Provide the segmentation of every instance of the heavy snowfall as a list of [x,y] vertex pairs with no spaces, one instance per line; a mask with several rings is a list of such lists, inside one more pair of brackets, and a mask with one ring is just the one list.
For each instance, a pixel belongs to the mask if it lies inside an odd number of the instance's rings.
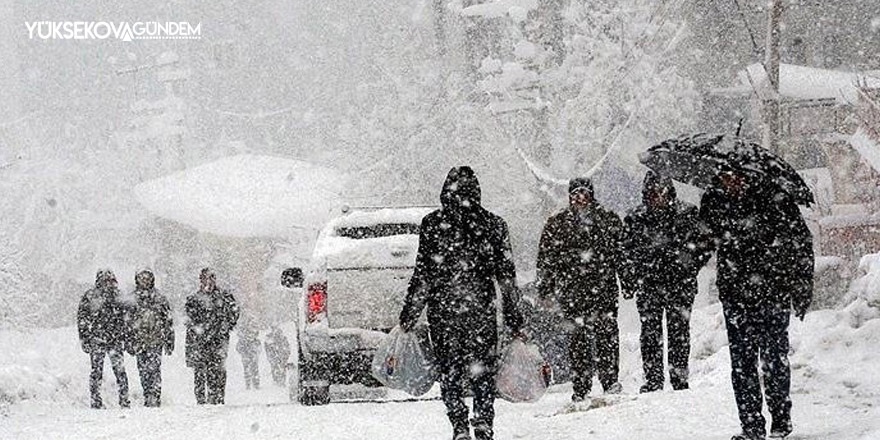
[[0,439],[490,439],[880,440],[880,35],[880,3],[875,0],[552,0],[162,1],[141,4],[0,0],[0,397]]

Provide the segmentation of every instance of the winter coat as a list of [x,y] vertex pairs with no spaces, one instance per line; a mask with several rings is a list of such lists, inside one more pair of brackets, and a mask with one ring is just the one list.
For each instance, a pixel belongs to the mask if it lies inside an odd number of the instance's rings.
[[174,350],[175,338],[173,326],[173,318],[169,302],[166,297],[155,289],[138,289],[133,294],[135,301],[131,314],[132,338],[132,348],[135,353],[158,352],[164,351],[169,354]]
[[237,352],[243,357],[256,357],[259,353],[262,347],[262,343],[258,338],[258,332],[239,332],[239,337],[236,346]]
[[234,297],[230,292],[217,288],[208,292],[200,290],[187,298],[185,307],[187,318],[186,349],[186,360],[188,366],[195,366],[201,364],[218,354],[225,356],[227,352],[230,333],[237,323],[240,314],[238,306]]
[[[630,212],[625,218],[624,255],[626,259],[626,273],[623,279],[626,290],[638,293],[640,301],[669,300],[676,304],[691,302],[697,292],[697,274],[710,257],[711,247],[706,236],[701,232],[698,208],[677,199],[675,188],[671,181],[649,172],[645,180],[642,204]],[[655,207],[648,201],[657,192],[665,192],[668,205]],[[653,298],[662,294],[664,298]]]
[[435,353],[442,363],[450,359],[469,359],[473,361],[491,362],[494,358],[498,338],[495,301],[496,297],[495,282],[498,282],[502,295],[502,308],[506,325],[515,333],[521,329],[523,319],[519,306],[519,295],[515,283],[515,270],[506,222],[480,206],[480,188],[476,177],[469,166],[451,169],[441,192],[441,208],[428,214],[422,221],[415,269],[409,285],[400,319],[401,327],[412,328],[425,307]]
[[290,343],[284,334],[280,331],[274,331],[269,333],[264,346],[268,360],[273,364],[278,364],[283,365],[287,363],[291,354]]
[[79,305],[77,316],[78,332],[82,347],[85,352],[89,353],[96,349],[101,351],[114,350],[120,351],[124,349],[129,340],[130,335],[129,320],[129,309],[120,299],[119,290],[111,289],[93,288],[84,293]]
[[812,236],[797,206],[790,197],[766,187],[747,187],[741,197],[729,196],[719,185],[707,191],[702,198],[700,213],[701,221],[717,250],[718,269],[717,284],[721,301],[747,305],[767,304],[788,307],[793,305],[796,311],[806,310],[812,300],[814,261]]
[[560,303],[564,316],[569,319],[581,318],[594,313],[601,313],[616,310],[619,290],[617,278],[624,262],[622,252],[623,224],[616,214],[602,207],[595,199],[591,204],[579,211],[572,206],[549,218],[545,225],[540,238],[537,262],[537,285],[540,298],[556,298]]

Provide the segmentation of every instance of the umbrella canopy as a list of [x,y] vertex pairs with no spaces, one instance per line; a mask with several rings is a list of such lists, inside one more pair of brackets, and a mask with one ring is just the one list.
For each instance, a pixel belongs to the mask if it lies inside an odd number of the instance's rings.
[[246,155],[228,157],[138,185],[135,189],[135,195],[140,203],[155,215],[188,225],[200,231],[228,237],[266,237],[289,238],[296,229],[318,229],[332,217],[332,212],[342,204],[339,196],[344,184],[344,177],[337,171],[303,161],[271,156]]
[[803,179],[791,165],[768,150],[755,143],[729,135],[712,135],[700,134],[691,136],[668,140],[650,148],[639,156],[640,162],[657,172],[678,181],[706,189],[714,186],[716,176],[723,170],[734,170],[758,179],[764,184],[774,185],[792,197],[796,203],[807,206],[815,202],[812,192]]

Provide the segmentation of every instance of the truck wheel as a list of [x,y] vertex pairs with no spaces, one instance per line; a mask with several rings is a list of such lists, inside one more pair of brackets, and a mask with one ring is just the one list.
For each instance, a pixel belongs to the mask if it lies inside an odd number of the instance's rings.
[[303,385],[301,382],[299,390],[299,403],[305,406],[319,406],[328,405],[330,402],[330,394],[329,385],[320,385],[316,386],[312,385]]
[[298,402],[305,406],[313,406],[326,405],[330,403],[330,386],[329,382],[321,379],[321,375],[315,365],[310,363],[303,358],[301,347],[298,348],[298,356],[296,380],[291,383],[296,385],[295,390],[291,389],[291,398],[295,395]]

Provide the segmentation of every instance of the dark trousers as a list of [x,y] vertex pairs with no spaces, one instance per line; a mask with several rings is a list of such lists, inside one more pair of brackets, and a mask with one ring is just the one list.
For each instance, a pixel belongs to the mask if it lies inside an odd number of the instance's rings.
[[110,358],[112,369],[116,379],[119,395],[119,405],[122,407],[129,407],[130,405],[128,394],[128,382],[127,375],[125,371],[123,352],[119,350],[94,348],[90,353],[91,367],[90,380],[91,408],[103,408],[103,403],[101,393],[101,387],[103,379],[104,358],[106,356]]
[[258,389],[260,386],[258,359],[255,355],[242,355],[243,370],[246,387],[247,390],[253,388]]
[[641,322],[640,344],[646,387],[651,390],[662,390],[664,383],[663,342],[663,321],[665,313],[670,382],[675,390],[688,389],[690,341],[690,318],[693,301],[692,296],[686,294],[666,296],[666,292],[657,290],[645,292],[637,301]]
[[473,409],[474,417],[473,422],[477,439],[491,439],[494,419],[495,381],[495,362],[484,363],[480,362],[470,362],[467,356],[454,356],[441,362],[441,374],[440,379],[442,399],[447,409],[447,414],[455,432],[468,432],[468,409],[464,401],[465,383],[469,385],[473,394]]
[[574,320],[576,327],[570,336],[569,351],[573,385],[575,396],[584,397],[590,393],[592,386],[592,375],[597,374],[604,390],[608,390],[613,385],[618,382],[619,366],[619,332],[617,318],[617,308],[601,312],[594,312],[583,318]]
[[217,405],[225,403],[225,390],[227,378],[225,366],[225,353],[214,353],[216,354],[206,355],[204,361],[196,363],[194,367],[194,388],[196,400],[198,404],[210,404]]
[[162,382],[161,371],[162,349],[154,350],[141,352],[137,354],[137,365],[140,379],[143,389],[145,407],[159,407],[161,403],[161,394]]
[[732,369],[731,376],[742,428],[747,433],[763,436],[766,432],[766,421],[762,414],[763,398],[758,370],[759,359],[762,367],[764,387],[767,403],[774,424],[790,424],[791,409],[790,388],[790,370],[788,358],[789,344],[788,330],[790,319],[790,308],[777,305],[746,306],[722,302],[727,328]]

